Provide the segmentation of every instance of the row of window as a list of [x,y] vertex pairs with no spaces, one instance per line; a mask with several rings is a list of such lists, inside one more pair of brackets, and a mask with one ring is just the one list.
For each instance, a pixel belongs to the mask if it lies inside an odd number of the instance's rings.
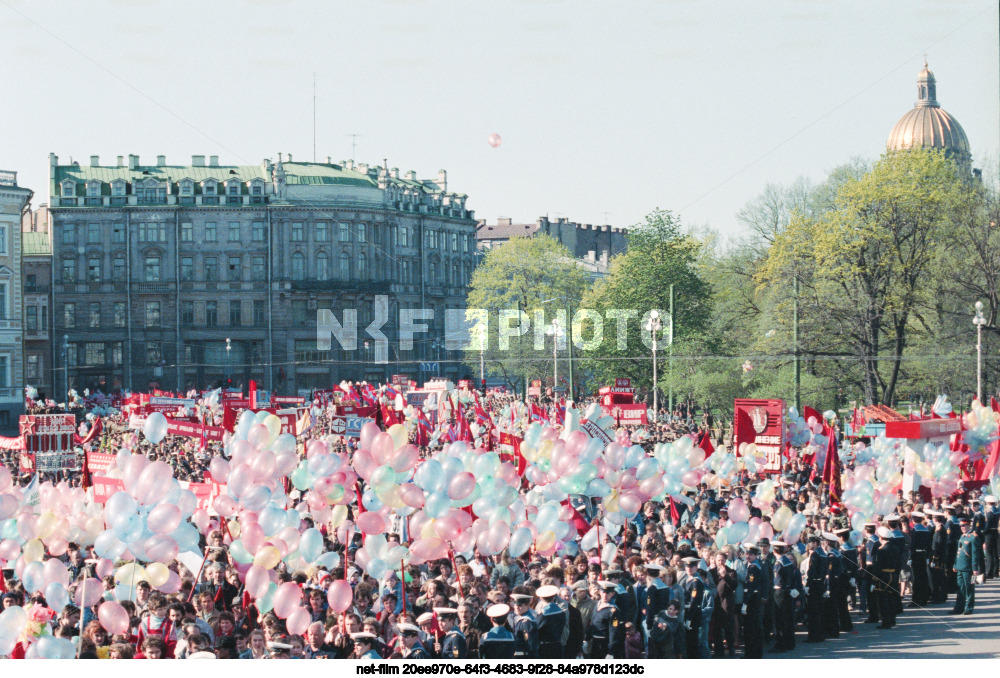
[[[144,306],[143,326],[147,328],[161,328],[163,318],[161,301],[145,301]],[[104,326],[102,316],[102,302],[89,302],[87,306],[86,327],[92,329],[98,329]],[[116,328],[125,328],[127,324],[126,302],[112,302],[112,326]],[[63,327],[67,329],[77,329],[77,303],[63,303]],[[218,301],[206,301],[204,327],[219,327]],[[243,326],[242,300],[232,300],[229,304],[229,326]],[[252,324],[259,326],[265,324],[266,312],[266,302],[262,300],[252,300]],[[193,301],[181,301],[181,324],[192,327],[195,322],[195,309]],[[46,320],[43,306],[42,329],[45,329]],[[37,323],[37,308],[33,306],[28,308],[35,311],[34,322]],[[29,330],[32,329],[32,314],[28,315]]]
[[[328,281],[336,279],[341,281],[368,280],[371,273],[365,252],[353,257],[345,251],[340,254],[335,271],[329,253],[318,251],[310,269],[304,252],[293,252],[291,259],[290,279],[297,281],[311,280]],[[196,280],[209,282],[226,281],[236,282],[245,280],[262,281],[267,280],[267,264],[265,255],[250,255],[250,277],[245,276],[243,256],[232,256],[223,260],[224,269],[220,269],[220,258],[216,256],[202,256],[201,277],[196,279],[195,256],[181,256],[179,278],[184,282]],[[468,283],[472,263],[456,261],[449,265],[431,261],[428,265],[428,283],[460,286]],[[164,280],[162,258],[157,255],[146,255],[143,259],[143,282],[159,282]],[[87,257],[85,282],[98,283],[103,282],[102,267],[103,256],[95,254]],[[112,258],[111,282],[126,282],[126,257],[120,252]],[[77,261],[74,257],[62,260],[61,282],[71,284],[78,282]],[[411,282],[410,263],[404,260],[404,267],[397,262],[396,276],[405,282]],[[374,276],[379,279],[393,272],[383,270],[381,255],[376,254]]]
[[[210,178],[200,182],[202,195],[214,196],[223,194],[218,189],[218,183],[224,183],[224,194],[231,196],[241,195],[243,184],[239,179],[232,179],[222,182]],[[140,196],[140,200],[144,197],[166,196],[167,188],[166,184],[147,179],[142,182],[133,183],[133,195]],[[111,195],[115,197],[121,197],[126,195],[127,183],[124,179],[118,179],[110,182]],[[102,182],[95,180],[85,181],[87,197],[100,197],[102,193]],[[75,197],[77,190],[77,182],[72,180],[63,180],[61,184],[61,197]],[[178,185],[180,196],[191,196],[195,194],[195,182],[191,180],[181,180]],[[254,196],[263,196],[263,179],[255,179],[250,182],[249,193]]]
[[[313,242],[330,242],[335,233],[338,242],[347,243],[351,242],[364,243],[369,241],[369,229],[367,224],[359,224],[318,222],[307,224],[303,222],[293,221],[290,227],[290,238],[292,242],[307,242],[307,234]],[[474,235],[428,229],[426,233],[426,245],[429,249],[468,253],[475,249]],[[167,222],[161,221],[137,222],[136,229],[139,243],[168,243]],[[216,222],[205,222],[199,229],[197,242],[219,242],[220,225]],[[391,230],[390,247],[408,247],[412,245],[409,228],[404,225]],[[231,243],[244,243],[244,223],[231,220],[226,226],[226,240]],[[61,241],[64,246],[74,246],[78,243],[77,223],[66,223],[61,226]],[[85,227],[85,243],[102,244],[102,223],[87,223]],[[266,223],[253,221],[250,225],[251,243],[267,243]],[[180,241],[185,242],[195,242],[195,225],[190,222],[181,222],[180,227]],[[124,225],[112,223],[112,243],[120,244],[125,242]],[[381,243],[379,226],[371,225],[372,242]]]
[[[262,363],[262,344],[258,342],[249,342],[249,356],[244,352],[244,343],[233,343],[228,351],[224,342],[200,342],[200,351],[193,344],[185,344],[183,362],[190,366],[200,362],[206,365],[218,366],[229,365],[235,366],[244,364],[247,356],[252,364]],[[122,367],[124,352],[124,341],[110,341],[108,342],[74,342],[67,345],[66,357],[69,368],[92,367]],[[160,366],[164,363],[163,342],[152,340],[139,343],[147,366]],[[39,356],[28,356],[28,378],[38,378],[41,374],[41,361]],[[0,370],[4,365],[5,356],[0,356]]]

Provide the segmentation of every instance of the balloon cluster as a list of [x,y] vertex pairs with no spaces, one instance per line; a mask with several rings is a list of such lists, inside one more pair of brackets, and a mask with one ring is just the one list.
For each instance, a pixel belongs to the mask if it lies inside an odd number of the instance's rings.
[[1000,423],[1000,415],[991,408],[982,406],[977,400],[973,400],[970,411],[963,415],[964,430],[962,434],[962,440],[969,449],[967,461],[975,462],[984,458],[988,444],[997,440],[998,421]]

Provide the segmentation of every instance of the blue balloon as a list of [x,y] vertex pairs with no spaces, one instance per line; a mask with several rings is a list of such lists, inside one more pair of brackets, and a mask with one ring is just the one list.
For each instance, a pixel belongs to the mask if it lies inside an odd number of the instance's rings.
[[513,558],[519,557],[527,551],[533,540],[531,531],[527,528],[522,526],[517,528],[513,533],[510,538],[508,546],[509,555]]
[[181,553],[188,551],[196,551],[199,545],[200,535],[196,527],[190,523],[182,522],[170,535],[176,542]]
[[424,512],[432,518],[441,518],[445,516],[451,508],[451,501],[444,492],[435,492],[427,496],[424,508]]
[[43,589],[45,585],[44,565],[36,560],[27,564],[24,568],[21,577],[22,582],[26,590],[30,593],[35,593]]
[[309,563],[316,561],[322,554],[324,543],[322,535],[316,528],[309,528],[302,533],[299,543],[298,549],[304,560]]
[[285,525],[285,512],[272,506],[268,506],[259,513],[258,519],[258,523],[266,535],[271,536],[277,534]]
[[243,507],[248,510],[253,511],[260,511],[269,503],[272,497],[272,492],[268,487],[261,485],[255,487],[248,491],[242,500]]
[[329,570],[333,570],[340,566],[341,559],[340,554],[332,551],[324,553],[312,563],[319,567],[323,567]]
[[419,465],[414,475],[414,479],[417,485],[426,491],[431,492],[441,488],[439,487],[445,482],[445,474],[440,462],[434,459],[430,459]]

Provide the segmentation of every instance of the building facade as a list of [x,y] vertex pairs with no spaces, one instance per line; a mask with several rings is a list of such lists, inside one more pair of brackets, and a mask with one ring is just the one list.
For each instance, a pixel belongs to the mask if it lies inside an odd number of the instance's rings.
[[24,385],[35,387],[41,399],[50,398],[61,402],[65,394],[65,379],[63,374],[57,388],[53,377],[52,306],[51,300],[52,282],[52,246],[47,205],[42,204],[37,209],[24,214],[21,231],[22,245],[23,325],[24,357]]
[[589,272],[592,277],[602,277],[607,274],[610,258],[627,250],[627,229],[605,225],[596,226],[571,222],[563,217],[551,222],[547,217],[541,217],[533,224],[514,224],[510,218],[499,218],[496,224],[487,224],[484,220],[478,221],[476,235],[478,248],[483,251],[491,249],[504,243],[513,237],[529,237],[537,235],[547,235],[555,239],[569,249],[576,263]]
[[12,171],[0,171],[0,431],[7,432],[16,429],[17,417],[23,412],[24,386],[22,377],[23,363],[21,257],[21,223],[22,215],[34,192],[17,185],[17,173]]
[[[67,364],[70,387],[184,390],[222,384],[244,385],[251,379],[280,394],[327,387],[343,379],[383,380],[395,373],[418,379],[438,373],[457,378],[460,356],[440,350],[432,339],[444,336],[444,308],[462,308],[475,259],[475,221],[463,195],[448,191],[446,171],[429,180],[417,180],[416,173],[352,162],[294,163],[291,156],[253,166],[219,165],[216,157],[194,156],[190,164],[169,166],[161,155],[155,165],[142,165],[134,154],[108,167],[92,156],[90,166],[60,165],[54,154],[50,158],[54,322],[57,364]],[[344,309],[357,309],[358,343],[344,349],[336,340],[328,351],[317,345],[317,313],[329,308],[340,322],[347,322]],[[428,333],[417,335],[413,349],[402,351],[398,341],[400,309],[435,309]],[[388,320],[380,328],[388,339],[388,352],[364,333],[382,299],[388,304]]]

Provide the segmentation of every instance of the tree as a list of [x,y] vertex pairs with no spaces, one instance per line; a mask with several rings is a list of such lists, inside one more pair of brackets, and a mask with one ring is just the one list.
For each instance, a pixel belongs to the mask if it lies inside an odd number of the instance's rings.
[[[552,319],[562,314],[564,321],[567,307],[575,299],[581,298],[588,285],[588,274],[575,263],[569,250],[549,236],[541,235],[532,237],[516,237],[488,252],[473,274],[467,299],[468,321],[473,326],[470,332],[471,343],[466,353],[467,364],[478,374],[480,357],[479,326],[487,327],[485,358],[486,373],[503,377],[512,389],[517,390],[529,379],[540,379],[551,373],[552,349],[545,347]],[[501,320],[514,329],[502,333]],[[560,299],[556,302],[542,304],[551,299]],[[487,312],[485,318],[477,309]]]
[[831,175],[829,198],[814,215],[798,213],[775,239],[758,279],[763,295],[779,291],[775,301],[786,315],[788,299],[797,280],[800,291],[800,315],[809,317],[817,330],[809,335],[809,347],[800,346],[800,352],[813,357],[849,359],[860,369],[860,384],[867,402],[891,403],[899,383],[902,359],[914,336],[926,331],[925,311],[934,305],[935,260],[959,222],[962,206],[967,203],[969,184],[952,161],[936,150],[888,153],[860,177],[849,173]]
[[[645,217],[644,223],[630,227],[627,252],[612,258],[608,276],[594,285],[584,299],[584,307],[599,312],[604,318],[604,340],[586,351],[588,369],[601,383],[610,384],[615,377],[629,377],[637,387],[652,387],[651,339],[641,326],[652,309],[658,310],[662,316],[663,330],[658,339],[662,365],[668,349],[666,333],[669,322],[667,315],[670,306],[669,289],[674,285],[674,344],[703,334],[710,316],[710,287],[699,274],[697,263],[706,244],[681,231],[679,221],[668,211],[657,209]],[[633,312],[633,316],[624,320],[626,330],[620,338],[616,335],[619,321],[611,318]],[[583,332],[574,327],[574,337]]]

